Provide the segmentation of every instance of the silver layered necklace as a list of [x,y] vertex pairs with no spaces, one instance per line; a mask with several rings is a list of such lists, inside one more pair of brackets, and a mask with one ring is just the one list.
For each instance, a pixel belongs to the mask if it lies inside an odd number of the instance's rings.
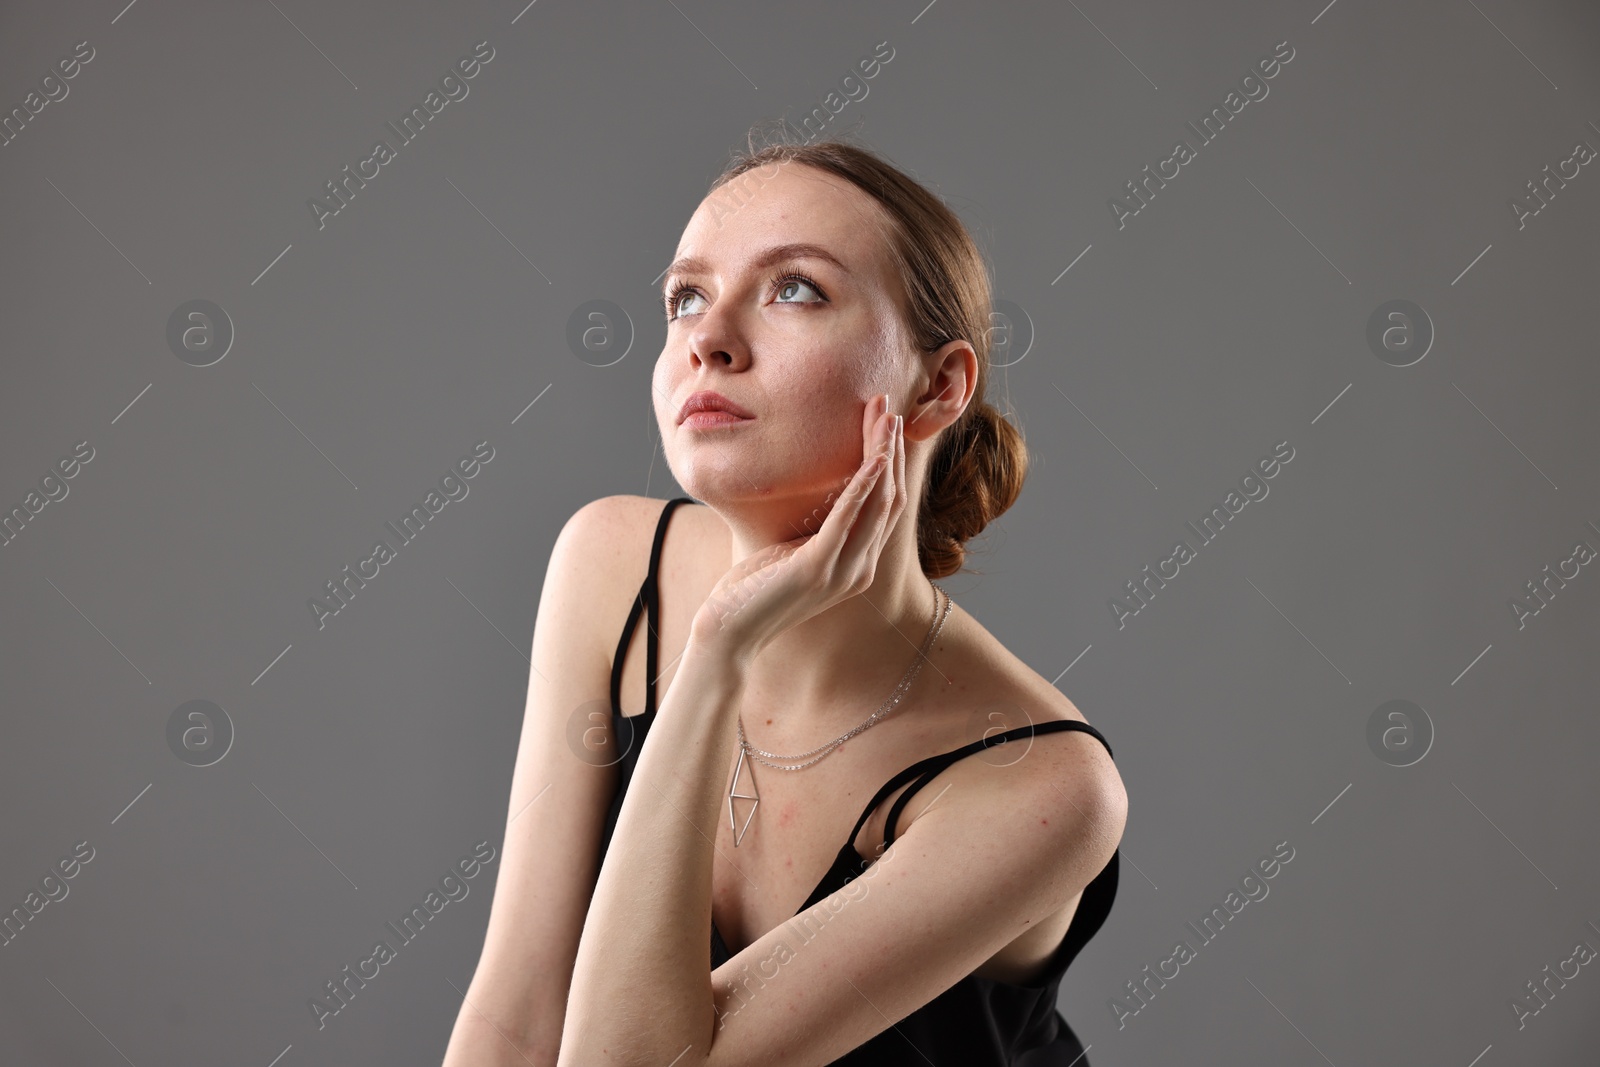
[[[738,739],[740,751],[729,786],[728,805],[730,828],[735,831],[736,848],[753,820],[760,799],[755,785],[753,765],[746,770],[750,793],[737,792],[741,770],[747,769],[746,758],[783,771],[799,771],[820,762],[846,741],[875,725],[897,707],[907,692],[943,626],[952,604],[948,594],[936,583],[930,583],[935,591],[934,618],[923,644],[895,689],[879,708],[863,722],[832,741],[808,752],[791,756],[767,752],[749,744],[744,733],[741,714],[738,718]],[[743,827],[736,826],[734,814],[734,799],[746,799],[753,802]]]

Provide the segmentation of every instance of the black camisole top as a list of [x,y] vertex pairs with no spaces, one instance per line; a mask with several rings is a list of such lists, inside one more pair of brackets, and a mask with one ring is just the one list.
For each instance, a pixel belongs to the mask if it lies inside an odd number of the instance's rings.
[[[833,1062],[828,1067],[1057,1067],[1090,1067],[1082,1045],[1056,1007],[1059,985],[1066,968],[1104,923],[1112,907],[1118,884],[1120,848],[1084,890],[1066,935],[1036,981],[1018,985],[969,974],[928,1003]],[[668,501],[657,524],[646,577],[635,600],[614,655],[610,686],[612,723],[618,761],[618,784],[608,810],[602,839],[601,859],[608,847],[642,746],[656,713],[659,631],[658,565],[668,521],[676,506],[693,501],[683,496]],[[915,763],[891,778],[869,801],[830,867],[800,910],[808,909],[844,886],[871,864],[854,849],[854,839],[877,806],[900,786],[912,783],[889,809],[884,849],[893,841],[897,819],[912,795],[953,762],[1001,743],[1025,740],[1037,733],[1081,729],[1111,748],[1095,727],[1076,720],[1050,720],[1009,731]],[[623,716],[620,706],[622,665],[641,612],[647,614],[647,705],[642,715]],[[714,970],[733,956],[713,923],[709,962]]]

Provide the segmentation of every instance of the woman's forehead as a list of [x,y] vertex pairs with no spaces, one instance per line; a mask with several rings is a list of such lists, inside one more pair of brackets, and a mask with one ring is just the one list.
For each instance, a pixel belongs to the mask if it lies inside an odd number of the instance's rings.
[[788,162],[775,168],[755,168],[722,185],[705,198],[685,229],[676,258],[693,257],[729,268],[773,245],[784,243],[816,244],[828,249],[849,267],[871,273],[871,265],[883,253],[882,209],[864,192],[843,179],[811,167]]

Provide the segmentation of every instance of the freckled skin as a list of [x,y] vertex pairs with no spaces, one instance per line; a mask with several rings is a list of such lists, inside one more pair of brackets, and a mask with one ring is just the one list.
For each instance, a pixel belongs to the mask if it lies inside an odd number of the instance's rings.
[[798,816],[800,809],[797,801],[789,800],[782,808],[779,814],[778,823],[779,827],[786,827],[792,824]]
[[[685,492],[710,505],[776,493],[784,497],[795,527],[854,474],[862,459],[861,411],[876,393],[899,391],[920,367],[920,358],[902,326],[907,301],[886,247],[887,214],[869,195],[841,179],[805,165],[786,166],[731,215],[711,196],[701,203],[684,231],[675,256],[701,256],[716,265],[712,274],[675,275],[666,282],[690,284],[698,293],[683,297],[652,375],[653,401],[668,465]],[[781,297],[769,287],[769,270],[746,269],[744,261],[779,238],[821,244],[850,266],[850,274],[810,258],[797,264],[820,288],[797,283]],[[678,427],[675,406],[699,387],[715,389],[756,413],[756,421],[734,433],[708,434]],[[714,374],[702,370],[703,360],[714,364]],[[716,353],[736,357],[728,366]]]

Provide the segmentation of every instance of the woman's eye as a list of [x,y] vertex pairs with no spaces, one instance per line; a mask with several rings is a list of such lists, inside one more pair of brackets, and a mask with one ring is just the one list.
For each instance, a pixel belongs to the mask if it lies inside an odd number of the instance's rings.
[[[827,300],[815,283],[803,276],[785,275],[768,282],[776,302],[787,303],[821,303]],[[701,294],[688,286],[684,285],[676,289],[667,302],[668,322],[682,315],[695,313],[696,308],[684,306],[685,298],[702,298]],[[802,293],[808,289],[814,299],[804,299]]]
[[[798,278],[789,278],[778,283],[777,290],[778,297],[782,299],[786,296],[793,296],[802,287],[809,290],[820,299],[820,295],[812,284]],[[812,301],[794,301],[784,300],[784,302],[814,302]]]
[[694,297],[699,297],[699,294],[691,290],[683,290],[674,299],[673,314],[677,315],[686,313],[683,306],[685,298]]

